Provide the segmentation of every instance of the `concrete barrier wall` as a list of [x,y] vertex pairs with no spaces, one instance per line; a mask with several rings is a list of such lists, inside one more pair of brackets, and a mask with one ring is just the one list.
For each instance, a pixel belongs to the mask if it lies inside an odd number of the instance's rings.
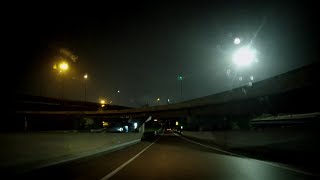
[[317,152],[320,150],[319,145],[319,133],[317,130],[313,130],[301,128],[302,129],[290,128],[276,128],[274,129],[255,130],[241,131],[192,131],[184,131],[183,134],[185,136],[195,138],[213,143],[223,147],[234,148],[244,148],[263,147],[267,147],[270,149],[279,149],[291,151],[312,152]]
[[0,140],[1,144],[0,153],[0,169],[5,170],[9,170],[17,172],[66,161],[86,156],[120,147],[129,143],[134,143],[139,142],[142,136],[142,133],[83,133],[61,132],[45,132],[41,133],[6,133],[0,134]]

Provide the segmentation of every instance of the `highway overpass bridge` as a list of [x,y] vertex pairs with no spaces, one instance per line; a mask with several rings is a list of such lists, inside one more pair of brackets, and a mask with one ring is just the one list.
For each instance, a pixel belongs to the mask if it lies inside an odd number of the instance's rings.
[[[179,103],[166,105],[131,109],[119,106],[110,106],[103,109],[99,109],[99,104],[92,103],[86,108],[74,105],[73,108],[66,110],[54,110],[46,108],[38,109],[23,108],[16,109],[14,113],[16,117],[34,118],[37,117],[87,117],[99,119],[110,118],[135,118],[146,119],[151,116],[160,119],[181,119],[191,126],[195,124],[203,122],[204,126],[212,126],[212,122],[226,121],[237,119],[237,121],[244,121],[246,125],[249,120],[266,114],[273,115],[292,114],[320,112],[320,106],[317,106],[320,100],[319,95],[320,90],[318,85],[319,81],[318,76],[318,72],[320,68],[320,63],[315,63],[310,65],[269,78],[262,81],[256,82],[251,86],[244,86],[208,96]],[[72,102],[68,104],[72,107]]]

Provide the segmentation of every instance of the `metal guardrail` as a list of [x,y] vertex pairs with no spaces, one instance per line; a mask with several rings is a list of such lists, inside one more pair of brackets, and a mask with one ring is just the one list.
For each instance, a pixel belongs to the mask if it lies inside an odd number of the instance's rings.
[[255,118],[251,120],[251,122],[268,121],[286,120],[291,120],[306,119],[310,119],[320,117],[320,112],[315,112],[313,113],[296,114],[285,115],[273,116],[267,117]]

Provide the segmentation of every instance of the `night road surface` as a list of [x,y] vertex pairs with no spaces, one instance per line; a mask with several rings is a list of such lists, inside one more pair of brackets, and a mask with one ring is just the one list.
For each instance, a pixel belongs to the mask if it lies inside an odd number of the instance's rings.
[[143,141],[140,143],[114,152],[97,155],[93,157],[77,160],[72,162],[36,170],[22,175],[21,179],[97,179],[167,179],[225,179],[229,180],[234,179],[245,180],[249,180],[253,179],[260,180],[264,179],[268,180],[287,179],[291,180],[298,179],[318,179],[319,177],[312,176],[307,174],[288,169],[274,164],[241,157],[232,156],[222,152],[192,142],[182,138],[177,135],[171,133],[169,134],[164,134],[150,141]]

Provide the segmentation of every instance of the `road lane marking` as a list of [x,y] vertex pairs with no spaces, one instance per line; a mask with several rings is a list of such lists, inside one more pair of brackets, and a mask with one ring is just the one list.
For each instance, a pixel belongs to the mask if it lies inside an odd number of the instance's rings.
[[181,136],[175,133],[175,135],[185,140],[201,146],[205,147],[222,152],[233,155],[238,157],[247,159],[255,161],[269,165],[280,168],[284,169],[298,173],[301,173],[306,175],[315,176],[320,176],[319,174],[316,174],[312,173],[297,169],[283,165],[271,162],[259,160],[255,159],[245,156],[233,153],[216,148],[199,143],[188,139]]
[[193,143],[196,144],[209,148],[214,150],[226,153],[231,155],[238,156],[243,158],[247,158],[247,157],[233,153],[226,151],[216,148],[202,144],[188,139],[183,137],[179,135],[176,135],[175,133],[175,135],[180,137],[181,138],[185,140]]
[[107,175],[100,179],[101,180],[106,180],[110,178],[126,166],[134,160],[145,151],[156,142],[159,138],[157,139],[148,146],[145,148],[140,152],[126,162],[117,168]]

